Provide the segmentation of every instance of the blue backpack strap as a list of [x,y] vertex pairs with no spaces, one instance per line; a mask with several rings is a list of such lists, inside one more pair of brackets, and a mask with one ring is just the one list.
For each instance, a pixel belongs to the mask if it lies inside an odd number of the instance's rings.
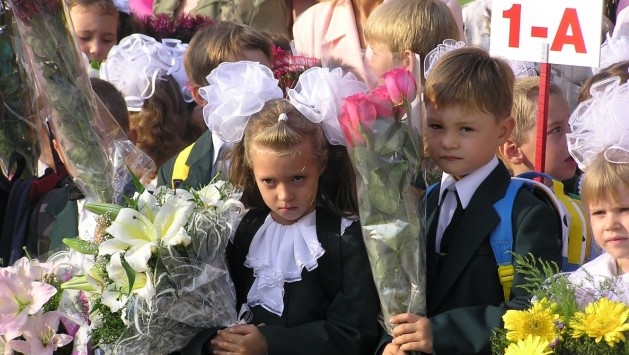
[[513,234],[512,215],[513,206],[515,198],[520,188],[524,185],[524,181],[512,179],[503,198],[495,202],[493,206],[499,216],[499,220],[498,224],[492,231],[490,237],[490,243],[496,259],[500,281],[503,286],[504,297],[507,301],[510,297],[510,292],[513,280],[514,270],[512,263]]
[[424,199],[427,199],[428,195],[432,193],[436,188],[439,184],[438,183],[434,183],[426,188],[426,192],[424,196]]

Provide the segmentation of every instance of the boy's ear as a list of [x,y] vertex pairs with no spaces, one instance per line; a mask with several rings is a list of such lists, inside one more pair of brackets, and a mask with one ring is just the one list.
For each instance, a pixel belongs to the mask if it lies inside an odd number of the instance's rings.
[[410,50],[408,49],[401,53],[402,59],[402,65],[407,68],[408,71],[412,73],[413,73],[420,68],[416,68],[415,58],[415,54]]
[[520,148],[517,144],[510,139],[508,139],[504,144],[498,147],[499,152],[503,159],[503,160],[507,161],[510,165],[520,165],[524,163],[525,157]]
[[192,96],[194,100],[199,106],[204,107],[207,103],[205,99],[201,96],[199,92],[200,86],[191,84],[190,87],[190,91]]
[[513,117],[509,116],[501,121],[500,123],[501,127],[500,135],[498,138],[502,141],[502,145],[503,144],[509,140],[514,129],[515,125],[515,120]]

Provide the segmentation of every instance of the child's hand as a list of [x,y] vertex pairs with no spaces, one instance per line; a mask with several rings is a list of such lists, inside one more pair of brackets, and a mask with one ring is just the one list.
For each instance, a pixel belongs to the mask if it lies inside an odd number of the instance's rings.
[[393,339],[392,344],[397,345],[401,351],[421,351],[427,353],[433,353],[433,339],[431,325],[429,319],[412,313],[404,313],[393,316],[391,319],[391,324],[398,324],[393,330]]
[[400,349],[398,345],[395,345],[391,343],[389,343],[384,349],[382,355],[402,355],[407,354],[401,350]]
[[265,338],[259,330],[257,326],[249,324],[243,324],[219,330],[217,334],[211,341],[212,353],[219,355],[229,355],[233,354],[250,355],[267,354],[267,343]]

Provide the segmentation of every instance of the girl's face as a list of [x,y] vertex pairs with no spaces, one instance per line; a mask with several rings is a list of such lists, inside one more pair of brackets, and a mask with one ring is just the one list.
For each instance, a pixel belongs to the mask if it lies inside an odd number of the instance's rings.
[[290,225],[313,210],[317,191],[319,177],[323,171],[321,164],[313,152],[312,144],[309,140],[305,140],[297,148],[294,154],[286,154],[280,155],[276,152],[262,146],[253,146],[251,150],[251,161],[253,173],[257,186],[265,203],[271,210],[271,216],[277,222],[284,225]]
[[599,246],[616,259],[619,266],[619,272],[629,272],[629,187],[625,186],[620,186],[614,202],[601,198],[600,201],[592,202],[588,205],[590,216],[591,225],[595,240]]
[[105,13],[96,6],[82,6],[78,5],[70,8],[70,15],[79,44],[81,51],[86,54],[90,61],[94,60],[103,61],[107,58],[107,55],[112,47],[117,43],[118,16]]

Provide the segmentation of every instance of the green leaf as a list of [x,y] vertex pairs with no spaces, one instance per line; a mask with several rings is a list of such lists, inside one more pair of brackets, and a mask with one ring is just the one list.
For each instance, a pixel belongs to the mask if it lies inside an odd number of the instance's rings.
[[60,287],[63,290],[67,289],[72,290],[80,290],[84,291],[93,292],[97,290],[87,281],[87,276],[83,275],[78,276],[74,276],[69,280],[61,284]]
[[134,174],[132,170],[127,166],[127,168],[130,173],[132,181],[136,190],[139,194],[142,194],[145,190],[144,186],[143,185],[140,181],[138,177]]
[[121,263],[125,271],[129,281],[129,295],[130,295],[134,285],[136,272],[135,271],[128,263],[122,255],[121,258]]
[[89,255],[94,255],[94,256],[98,254],[98,246],[94,243],[76,238],[63,238],[62,240],[63,244],[76,251],[82,254]]

